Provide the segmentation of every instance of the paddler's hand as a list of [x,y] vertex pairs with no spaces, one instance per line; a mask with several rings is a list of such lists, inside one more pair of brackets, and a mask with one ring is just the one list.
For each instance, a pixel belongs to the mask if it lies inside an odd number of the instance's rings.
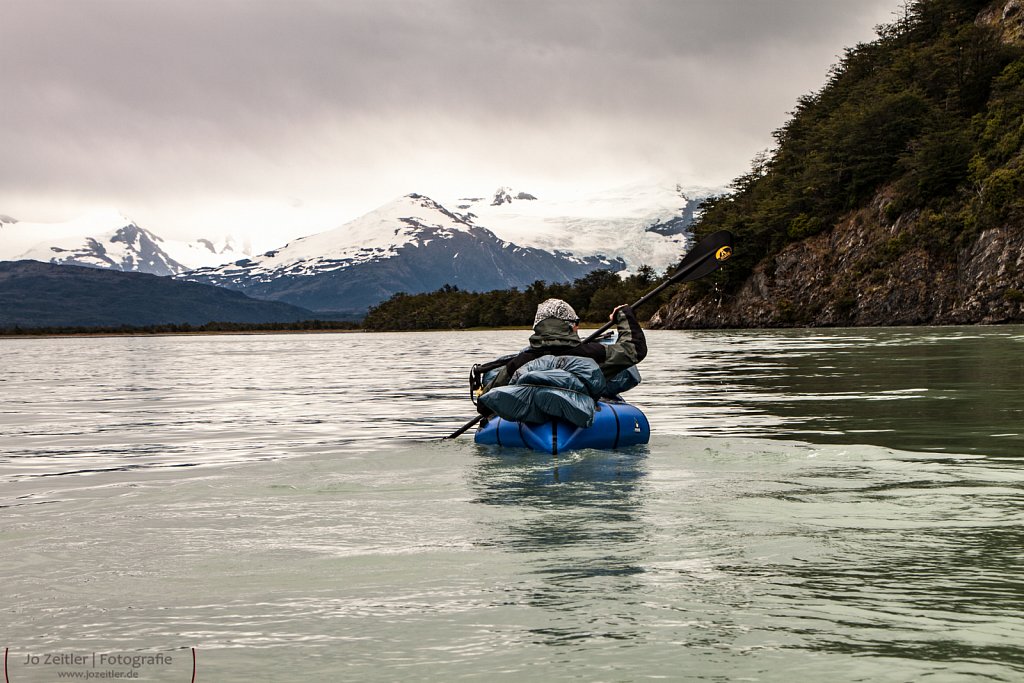
[[632,312],[630,305],[626,304],[622,304],[624,305],[617,306],[612,312],[609,317],[610,322],[616,319],[617,314],[621,311],[628,317]]

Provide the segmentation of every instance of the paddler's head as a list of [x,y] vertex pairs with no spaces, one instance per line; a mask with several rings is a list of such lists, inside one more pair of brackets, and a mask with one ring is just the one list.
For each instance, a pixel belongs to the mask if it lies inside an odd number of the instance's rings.
[[553,298],[544,301],[538,305],[534,322],[535,331],[539,323],[543,321],[551,319],[567,323],[572,332],[577,331],[580,320],[572,306],[562,300]]

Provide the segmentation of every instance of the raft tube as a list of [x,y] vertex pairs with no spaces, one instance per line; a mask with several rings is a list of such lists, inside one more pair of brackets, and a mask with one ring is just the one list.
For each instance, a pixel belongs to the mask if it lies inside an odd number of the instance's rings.
[[499,417],[488,418],[474,435],[477,444],[530,449],[554,454],[575,449],[613,449],[648,443],[650,438],[650,426],[646,417],[639,408],[624,402],[613,402],[601,400],[597,404],[592,426],[583,428],[561,420],[554,420],[541,423],[507,421]]

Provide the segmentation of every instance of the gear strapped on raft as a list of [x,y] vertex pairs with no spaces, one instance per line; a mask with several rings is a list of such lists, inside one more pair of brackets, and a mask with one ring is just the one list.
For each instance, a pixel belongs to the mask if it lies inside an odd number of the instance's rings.
[[484,365],[474,366],[470,376],[471,395],[481,416],[495,415],[508,421],[538,423],[551,420],[563,420],[579,427],[588,427],[593,423],[597,399],[621,400],[618,395],[640,383],[640,375],[635,367],[647,354],[646,338],[630,306],[620,306],[610,315],[617,329],[599,340],[583,343],[578,334],[579,317],[570,304],[559,299],[549,299],[538,305],[529,346],[517,354],[502,357]]

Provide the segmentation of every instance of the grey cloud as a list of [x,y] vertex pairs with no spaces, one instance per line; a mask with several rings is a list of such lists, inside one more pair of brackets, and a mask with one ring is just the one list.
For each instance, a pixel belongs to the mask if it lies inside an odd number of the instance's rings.
[[[203,116],[265,111],[299,113],[316,106],[372,109],[426,104],[444,109],[454,104],[484,108],[499,106],[526,112],[548,107],[600,102],[611,78],[633,70],[645,75],[688,63],[749,61],[769,48],[799,51],[801,44],[826,42],[857,18],[860,8],[889,5],[878,0],[855,2],[724,0],[694,2],[617,0],[499,2],[490,0],[375,2],[126,2],[122,0],[15,1],[12,20],[0,26],[0,50],[15,91],[27,95],[42,85],[64,85],[86,99],[104,99],[137,109]],[[613,82],[650,95],[643,80]]]
[[[663,164],[674,153],[699,174],[714,146],[733,165],[737,155],[749,157],[752,138],[766,139],[798,95],[820,86],[829,65],[852,39],[870,38],[870,26],[886,19],[895,0],[408,0],[338,1],[298,0],[131,2],[124,0],[5,0],[0,28],[0,88],[6,101],[0,116],[0,188],[35,192],[47,186],[156,195],[164,188],[192,190],[221,183],[233,192],[272,187],[276,173],[301,177],[304,162],[319,171],[333,163],[360,162],[383,173],[399,145],[483,145],[489,133],[523,138],[533,157],[518,160],[520,167],[559,165],[558,156],[588,163],[585,149],[561,150],[559,139],[549,140],[546,160],[535,141],[579,125],[578,145],[609,143],[590,163],[614,163],[613,155],[623,155],[621,165]],[[472,164],[473,149],[458,149],[452,159]],[[515,157],[515,145],[497,145],[501,152]]]

